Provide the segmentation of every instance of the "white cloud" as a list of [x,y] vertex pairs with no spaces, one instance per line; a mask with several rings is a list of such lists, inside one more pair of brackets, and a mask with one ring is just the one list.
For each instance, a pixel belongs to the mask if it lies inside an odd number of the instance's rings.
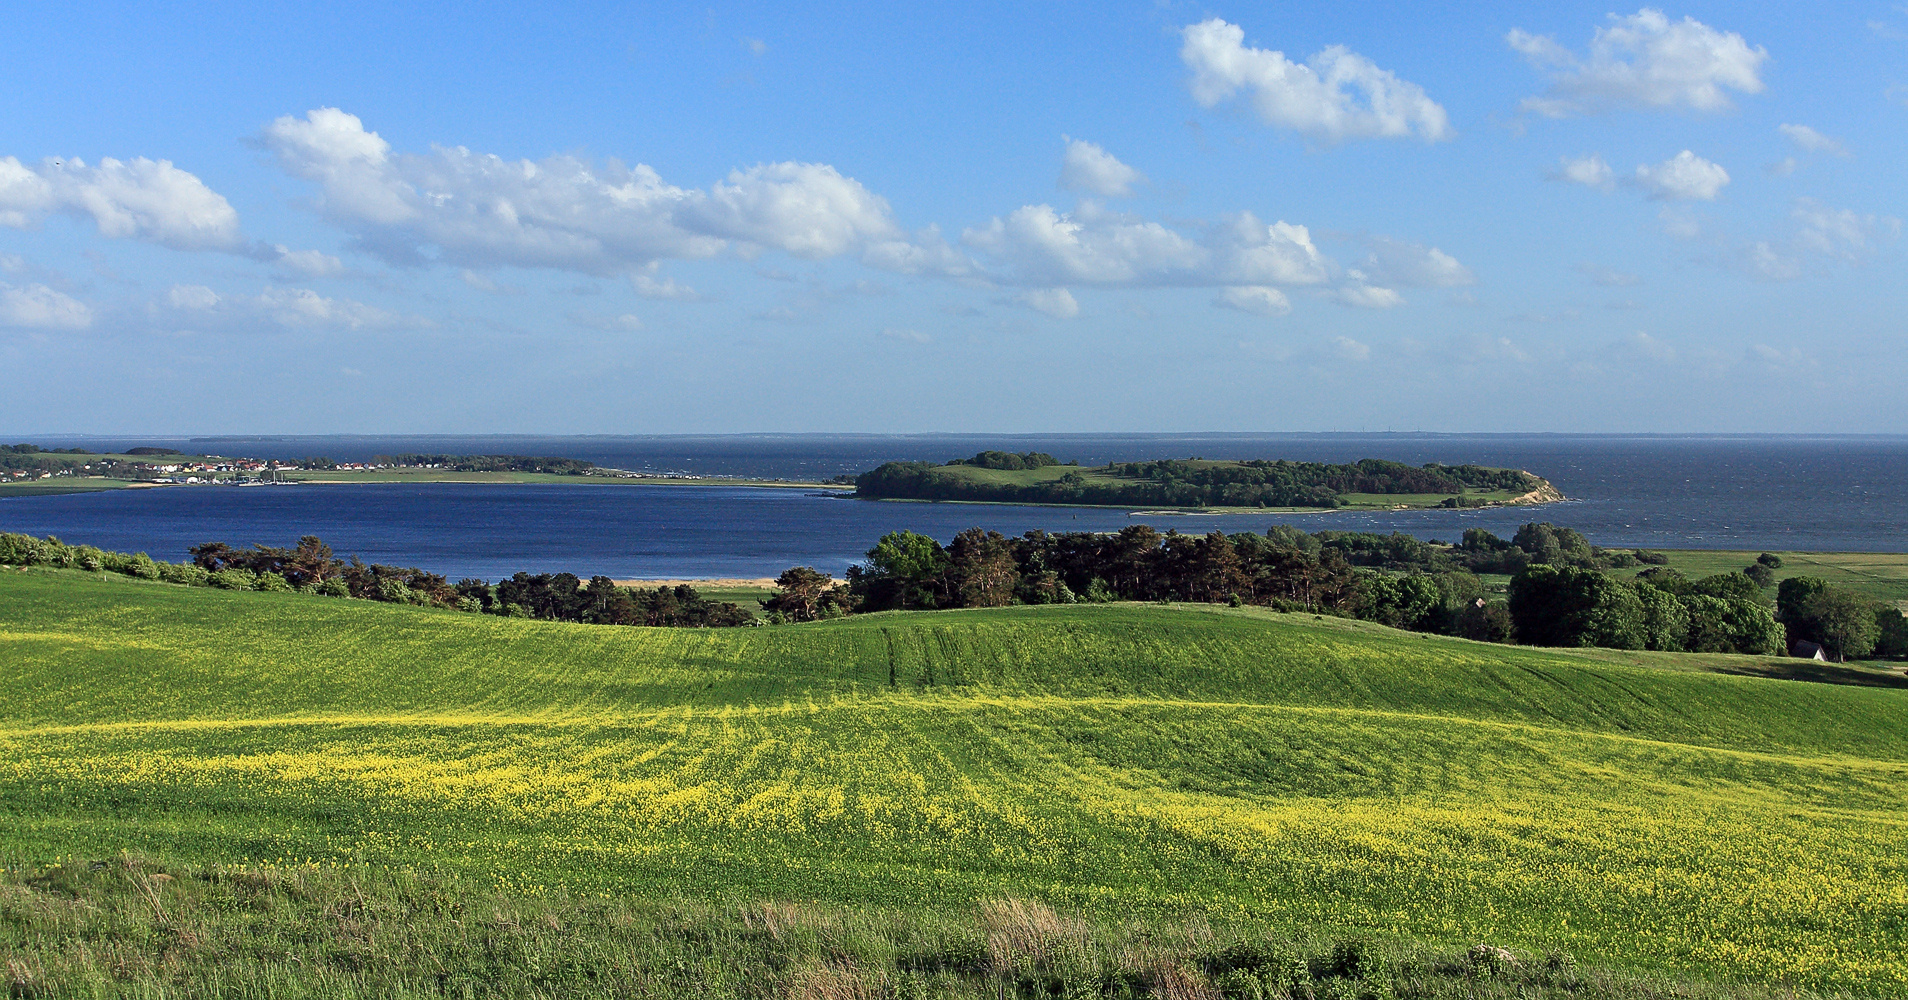
[[635,273],[630,276],[630,283],[633,291],[640,296],[653,299],[688,301],[699,301],[702,297],[692,288],[676,283],[673,278],[665,278],[659,281],[647,273]]
[[1658,219],[1664,233],[1674,238],[1686,240],[1695,240],[1703,235],[1704,229],[1702,220],[1686,206],[1668,205],[1659,210]]
[[220,294],[203,285],[173,285],[153,308],[155,318],[165,317],[165,310],[192,316],[192,323],[242,330],[266,323],[292,329],[366,329],[429,324],[415,317],[405,317],[352,299],[327,297],[307,288],[268,286],[256,296]]
[[166,298],[167,304],[175,309],[198,310],[208,310],[216,307],[221,300],[214,290],[202,285],[174,285],[168,291]]
[[1607,191],[1614,187],[1613,171],[1599,153],[1575,158],[1565,157],[1560,158],[1558,170],[1550,175],[1551,179],[1579,184]]
[[1454,138],[1445,109],[1429,98],[1420,86],[1403,80],[1343,46],[1325,48],[1302,65],[1287,59],[1282,52],[1245,46],[1243,28],[1216,18],[1183,28],[1180,58],[1192,72],[1191,93],[1201,106],[1211,107],[1245,90],[1262,120],[1271,125],[1291,129],[1327,142],[1364,138],[1420,137],[1428,142]]
[[1767,166],[1767,170],[1771,175],[1781,177],[1789,176],[1795,172],[1798,166],[1798,162],[1795,157],[1791,156]]
[[1265,286],[1230,286],[1222,289],[1214,301],[1215,305],[1261,316],[1282,316],[1291,312],[1291,305],[1286,295],[1278,289]]
[[1879,242],[1891,241],[1900,235],[1901,221],[1892,217],[1860,214],[1848,209],[1831,209],[1811,199],[1797,200],[1790,217],[1797,225],[1796,242],[1804,249],[1852,263],[1858,262],[1867,256]]
[[945,241],[938,226],[931,225],[916,233],[911,239],[893,239],[873,242],[862,252],[862,262],[870,266],[903,274],[963,277],[972,275],[976,269],[972,261]]
[[293,251],[281,244],[264,248],[264,258],[289,272],[308,277],[323,277],[341,274],[345,268],[339,258],[314,250]]
[[1399,293],[1392,289],[1367,285],[1362,283],[1354,283],[1333,290],[1328,294],[1333,300],[1341,304],[1360,308],[1387,309],[1403,305],[1405,301]]
[[967,229],[961,239],[1024,274],[1029,283],[1132,283],[1195,271],[1207,260],[1207,251],[1196,242],[1160,224],[1095,211],[1089,204],[1075,214],[1062,213],[1045,204],[1025,206],[978,229]]
[[1429,248],[1388,237],[1369,237],[1364,241],[1371,251],[1358,268],[1369,281],[1386,285],[1401,285],[1409,287],[1457,287],[1475,284],[1476,278],[1470,270],[1450,255],[1434,247]]
[[577,325],[608,332],[634,332],[642,330],[644,325],[638,316],[627,313],[612,316],[583,311],[569,313],[568,319]]
[[1604,287],[1627,287],[1642,284],[1642,278],[1635,274],[1618,271],[1586,262],[1577,264],[1576,270],[1589,277],[1596,285]]
[[1700,111],[1722,111],[1732,106],[1727,90],[1754,95],[1764,89],[1758,73],[1768,54],[1761,46],[1751,48],[1738,33],[1717,31],[1689,17],[1673,23],[1659,10],[1645,8],[1629,16],[1610,15],[1610,25],[1595,30],[1587,55],[1579,57],[1551,38],[1512,29],[1505,40],[1538,67],[1551,70],[1551,86],[1546,96],[1526,98],[1519,108],[1555,118],[1592,113],[1614,107],[1651,108],[1685,108]]
[[433,147],[428,154],[399,154],[355,116],[325,107],[300,118],[285,115],[264,128],[261,140],[287,171],[321,186],[320,208],[329,218],[356,234],[364,247],[396,262],[421,262],[429,249],[445,262],[472,267],[511,265],[610,275],[667,258],[706,258],[731,249],[745,256],[771,249],[818,260],[902,237],[885,200],[826,164],[783,162],[736,170],[706,190],[668,185],[650,166],[590,163],[570,156],[512,161],[458,147]]
[[30,167],[12,156],[0,158],[0,224],[24,229],[50,213],[59,212],[92,219],[101,235],[113,238],[135,238],[183,250],[238,250],[243,244],[237,215],[229,203],[192,174],[177,168],[169,161],[137,157],[127,162],[105,157],[96,168],[77,160],[44,160]]
[[93,318],[92,310],[84,303],[42,284],[36,283],[18,287],[0,283],[0,326],[36,329],[84,329],[91,325]]
[[739,40],[741,47],[755,56],[761,56],[767,52],[769,47],[765,41],[759,38],[744,37]]
[[288,327],[342,327],[352,329],[393,326],[400,322],[399,316],[355,300],[325,297],[310,289],[269,287],[252,301],[259,310],[278,324]]
[[1142,173],[1117,159],[1095,143],[1063,136],[1066,146],[1059,183],[1062,189],[1085,191],[1105,197],[1129,197],[1134,185],[1146,181]]
[[1221,220],[1192,237],[1155,222],[1104,211],[1087,202],[1074,213],[1062,213],[1047,205],[1029,205],[963,233],[962,241],[985,255],[994,266],[993,276],[1002,283],[1042,286],[1073,284],[1152,286],[1318,285],[1330,280],[1331,266],[1313,243],[1306,227],[1281,221],[1267,225],[1247,211]]
[[1661,200],[1713,200],[1730,181],[1727,171],[1719,165],[1697,156],[1687,149],[1673,157],[1657,165],[1641,165],[1636,169],[1635,183],[1649,193],[1650,198]]
[[1806,125],[1790,124],[1785,123],[1778,126],[1778,131],[1800,149],[1812,152],[1827,152],[1837,156],[1846,157],[1849,153],[1843,143]]
[[1363,362],[1369,360],[1372,352],[1369,346],[1360,342],[1344,336],[1337,336],[1332,339],[1332,352],[1341,359],[1356,362]]
[[878,335],[886,339],[918,344],[929,344],[932,340],[932,336],[917,330],[902,328],[889,327],[880,331]]
[[25,270],[27,266],[26,259],[18,255],[6,253],[0,253],[0,270],[11,273]]
[[1676,361],[1678,354],[1674,347],[1640,330],[1616,344],[1618,349],[1637,357],[1664,364],[1669,364]]
[[1027,290],[1016,297],[1016,301],[1034,310],[1054,318],[1069,319],[1076,317],[1079,312],[1079,305],[1067,288],[1042,288]]

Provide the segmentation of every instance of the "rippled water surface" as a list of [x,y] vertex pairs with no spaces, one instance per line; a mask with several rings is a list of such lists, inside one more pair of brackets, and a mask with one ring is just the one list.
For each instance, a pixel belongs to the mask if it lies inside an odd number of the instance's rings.
[[[759,577],[801,563],[839,573],[886,531],[906,528],[944,539],[975,524],[1014,535],[1029,530],[1109,530],[1140,521],[1188,532],[1259,530],[1274,522],[1453,539],[1475,525],[1507,535],[1529,519],[1574,526],[1600,545],[1672,548],[1908,551],[1908,438],[1638,438],[1525,436],[1309,435],[1104,436],[601,438],[326,438],[168,441],[187,450],[288,458],[322,454],[341,461],[406,451],[562,455],[618,467],[759,476],[825,477],[899,459],[945,460],[987,448],[1043,451],[1087,465],[1164,457],[1255,458],[1344,461],[1367,457],[1525,468],[1551,479],[1573,501],[1536,509],[1283,515],[1132,516],[1129,511],[854,501],[806,490],[663,486],[414,484],[243,488],[192,487],[0,499],[0,528],[179,560],[187,546],[210,540],[281,545],[308,533],[369,561],[419,566],[452,576],[495,578],[520,570],[604,573],[621,578]],[[101,440],[43,441],[99,448]]]

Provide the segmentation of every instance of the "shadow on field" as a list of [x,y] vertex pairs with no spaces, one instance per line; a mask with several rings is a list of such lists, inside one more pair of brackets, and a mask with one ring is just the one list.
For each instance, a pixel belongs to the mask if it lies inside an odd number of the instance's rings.
[[1720,665],[1711,667],[1714,672],[1737,675],[1802,681],[1806,682],[1883,688],[1908,689],[1908,675],[1894,669],[1796,659],[1793,663],[1781,661],[1761,661],[1756,669]]

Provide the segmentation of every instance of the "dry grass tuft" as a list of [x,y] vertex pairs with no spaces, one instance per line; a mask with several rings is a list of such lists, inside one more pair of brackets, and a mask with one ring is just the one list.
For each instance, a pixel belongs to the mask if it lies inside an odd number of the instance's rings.
[[1059,956],[1084,952],[1089,932],[1084,922],[1075,917],[1063,917],[1044,903],[1014,898],[986,901],[979,907],[979,919],[986,938],[991,967],[997,971],[1008,971],[1023,967],[1030,971],[1050,969]]

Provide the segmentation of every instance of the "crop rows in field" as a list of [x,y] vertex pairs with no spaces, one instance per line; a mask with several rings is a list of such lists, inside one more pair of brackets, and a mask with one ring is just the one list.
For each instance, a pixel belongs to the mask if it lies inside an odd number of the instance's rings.
[[0,710],[0,854],[26,859],[136,848],[207,861],[351,860],[476,872],[510,888],[904,905],[1025,895],[1092,911],[1203,912],[1278,926],[1341,928],[1435,941],[1560,946],[1607,961],[1889,989],[1908,988],[1901,942],[1908,902],[1908,693],[1617,665],[1591,657],[1405,635],[1370,626],[1224,610],[1127,606],[879,616],[807,626],[706,632],[568,626],[275,595],[214,592],[40,573],[0,576],[0,649],[15,698]]

